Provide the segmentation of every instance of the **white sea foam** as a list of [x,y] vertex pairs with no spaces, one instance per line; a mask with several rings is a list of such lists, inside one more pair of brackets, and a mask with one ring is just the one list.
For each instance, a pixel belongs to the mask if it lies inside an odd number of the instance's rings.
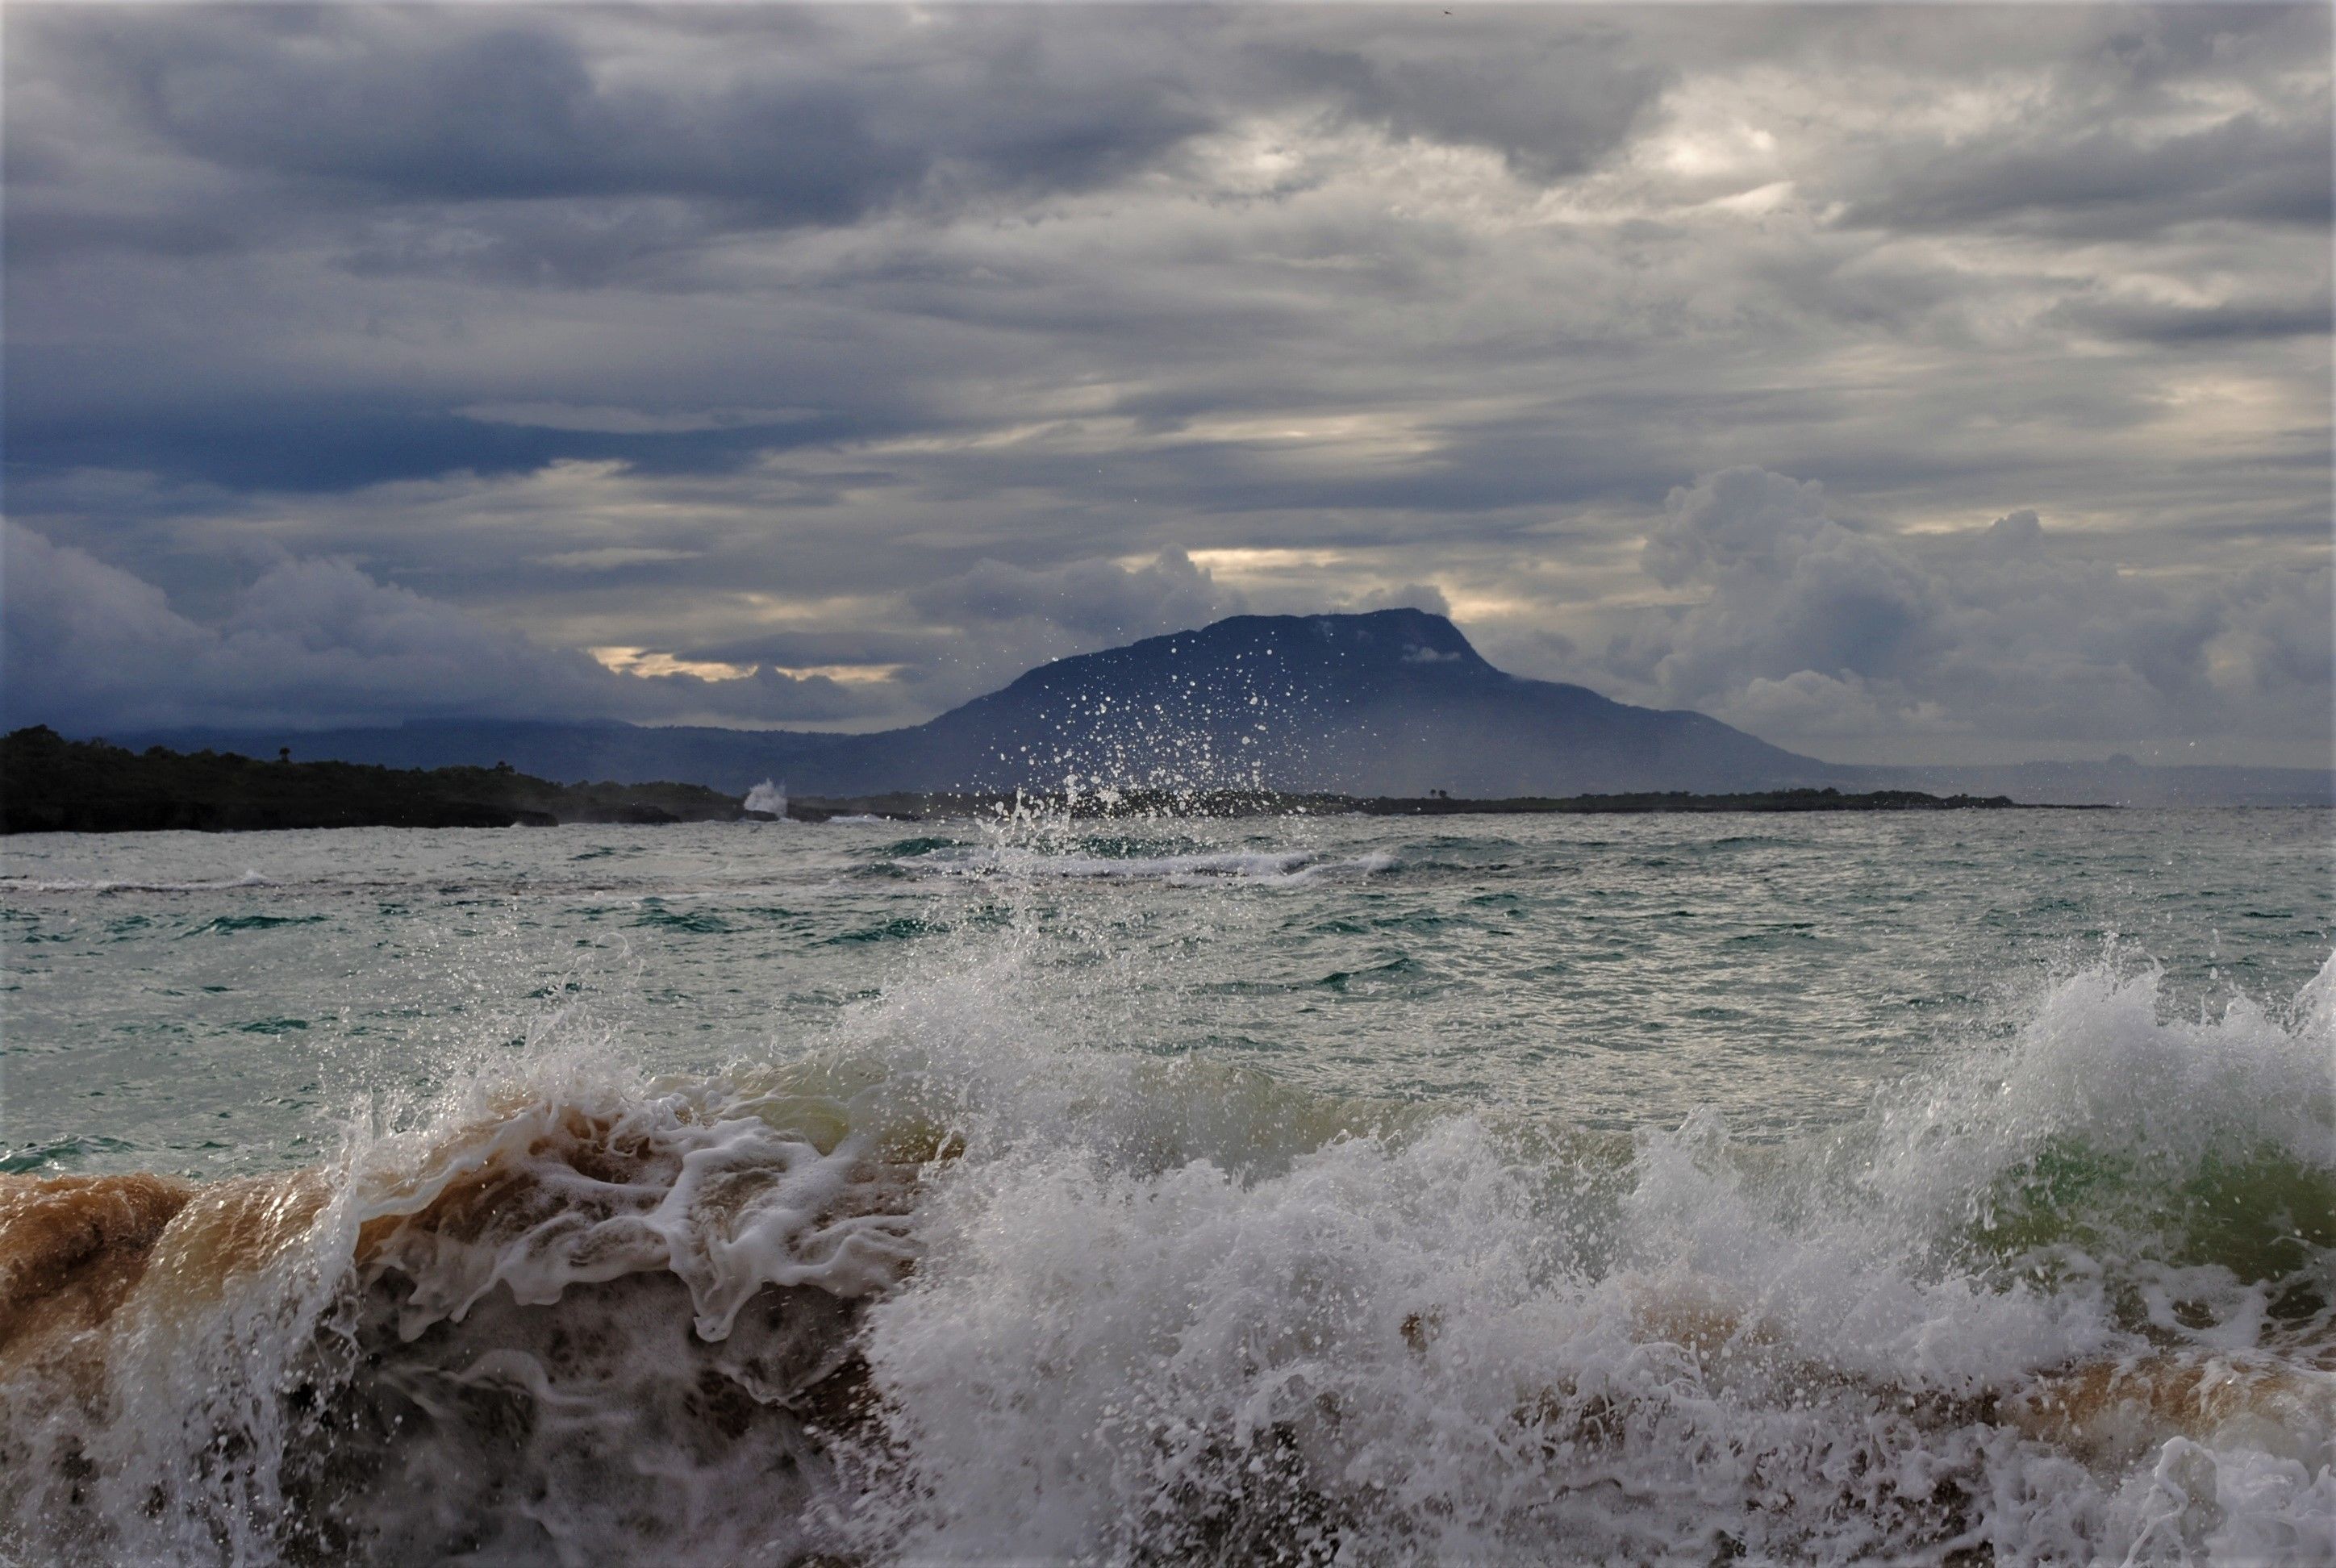
[[1311,850],[1212,852],[1167,855],[1119,857],[1041,852],[1014,847],[980,849],[960,856],[917,862],[932,871],[951,875],[1027,879],[1157,881],[1175,885],[1202,885],[1213,882],[1299,883],[1331,878],[1368,876],[1395,869],[1396,857],[1382,851],[1355,857],[1326,858]]
[[[727,1563],[809,1539],[787,1522],[812,1501],[793,1472],[814,1456],[793,1401],[844,1360],[849,1303],[894,1282],[913,1254],[902,1216],[910,1176],[852,1125],[851,1107],[813,1097],[741,1096],[710,1086],[662,1091],[602,1061],[556,1057],[519,1076],[493,1075],[449,1096],[423,1129],[358,1138],[326,1169],[199,1188],[149,1249],[119,1261],[143,1270],[95,1330],[41,1337],[38,1317],[19,1320],[0,1368],[0,1442],[15,1481],[0,1513],[0,1559],[103,1562],[438,1561],[473,1551],[516,1561],[674,1560],[658,1542],[681,1532],[683,1560]],[[12,1243],[80,1233],[112,1195],[104,1181],[7,1188],[5,1232]],[[15,1310],[41,1310],[56,1281],[0,1267]]]
[[[2205,1024],[2159,1018],[2153,978],[2108,966],[2056,984],[2008,1048],[1864,1128],[1862,1160],[1747,1161],[1708,1115],[1616,1159],[1536,1154],[1476,1117],[1443,1117],[1407,1135],[1336,1138],[1285,1163],[1203,1156],[1131,1165],[1120,1134],[1038,1073],[1001,1083],[1011,1122],[1048,1125],[949,1171],[918,1213],[924,1259],[910,1282],[871,1309],[864,1347],[884,1402],[882,1440],[859,1449],[853,1527],[864,1550],[905,1557],[1450,1558],[1657,1561],[1742,1552],[1756,1559],[1854,1563],[1988,1548],[2007,1560],[2312,1561],[2335,1539],[2328,1239],[2298,1242],[2281,1278],[2252,1278],[2244,1239],[2177,1234],[2185,1186],[2221,1151],[2273,1148],[2287,1164],[2259,1179],[2324,1196],[2332,1187],[2325,1019],[2306,1006],[2286,1025],[2244,1002]],[[2033,1251],[1990,1251],[1990,1205],[2048,1140],[2128,1139],[2132,1162],[2095,1172],[2132,1255],[2036,1270]]]
[[200,892],[276,887],[281,884],[255,872],[248,871],[239,877],[219,880],[172,881],[148,881],[61,879],[43,880],[0,876],[0,892],[61,893],[170,892]]
[[2164,1017],[2152,972],[2113,961],[2054,982],[2013,1031],[1821,1146],[1747,1150],[1712,1114],[1631,1139],[1303,1095],[1253,1074],[1092,1048],[1133,996],[1074,987],[1011,944],[896,985],[820,1057],[686,1083],[650,1083],[553,1029],[523,1066],[479,1075],[403,1133],[364,1133],[321,1174],[200,1190],[92,1347],[102,1375],[46,1378],[20,1358],[5,1387],[7,1548],[25,1559],[264,1562],[289,1558],[738,1563],[846,1552],[868,1560],[1328,1561],[1931,1561],[1966,1550],[2009,1561],[2313,1561],[2334,1537],[2330,1242],[2294,1204],[2336,1190],[2327,1087],[2331,966],[2287,1009],[2239,1002],[2206,1021]]

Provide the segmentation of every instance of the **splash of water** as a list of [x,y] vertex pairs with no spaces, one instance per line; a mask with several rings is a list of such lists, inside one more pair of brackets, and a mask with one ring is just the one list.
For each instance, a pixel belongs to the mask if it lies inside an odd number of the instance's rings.
[[[199,1186],[161,1177],[8,1179],[0,1194],[0,1553],[24,1562],[771,1562],[1020,1557],[1239,1562],[1575,1556],[1601,1560],[2310,1561],[2336,1530],[2336,958],[2287,1005],[2236,1000],[2213,1019],[2168,1017],[2156,972],[2114,956],[2045,987],[2006,1039],[1879,1100],[1865,1121],[1805,1147],[1745,1145],[1711,1113],[1634,1137],[1303,1094],[1247,1071],[1091,1048],[1134,1000],[1106,965],[1067,976],[1014,925],[899,980],[816,1056],[686,1081],[651,1081],[564,1023],[518,1068],[479,1072],[417,1115],[355,1118],[341,1154],[312,1171]],[[998,833],[980,874],[1040,884],[1073,844]],[[1295,874],[1318,862],[1207,869],[1160,855],[1128,881]]]

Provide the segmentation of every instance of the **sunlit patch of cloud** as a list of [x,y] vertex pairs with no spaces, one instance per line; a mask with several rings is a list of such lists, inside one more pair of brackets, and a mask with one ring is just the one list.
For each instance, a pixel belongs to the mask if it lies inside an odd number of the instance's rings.
[[730,681],[748,678],[754,674],[756,666],[679,658],[668,653],[634,647],[603,646],[587,648],[594,659],[612,673],[640,677],[656,677],[680,675],[707,681]]

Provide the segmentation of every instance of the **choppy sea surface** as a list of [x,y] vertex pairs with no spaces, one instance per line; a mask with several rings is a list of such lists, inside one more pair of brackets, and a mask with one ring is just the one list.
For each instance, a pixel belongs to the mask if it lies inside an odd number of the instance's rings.
[[14,838],[0,851],[0,1561],[117,1563],[1514,1562],[2325,1563],[2336,1560],[2336,849],[2327,812],[2128,811],[1743,816],[1178,819]]

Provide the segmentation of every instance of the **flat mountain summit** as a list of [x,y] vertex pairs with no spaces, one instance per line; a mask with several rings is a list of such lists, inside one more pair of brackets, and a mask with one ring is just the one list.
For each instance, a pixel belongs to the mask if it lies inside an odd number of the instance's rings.
[[1580,687],[1518,678],[1489,665],[1447,618],[1417,609],[1349,615],[1246,616],[1037,667],[1005,687],[910,729],[852,738],[800,769],[806,791],[897,778],[905,788],[1059,786],[1071,777],[1096,783],[1335,791],[1364,795],[1423,795],[1435,789],[1475,797],[1674,789],[1770,788],[1820,781],[1830,770],[1698,714],[1630,707]]

